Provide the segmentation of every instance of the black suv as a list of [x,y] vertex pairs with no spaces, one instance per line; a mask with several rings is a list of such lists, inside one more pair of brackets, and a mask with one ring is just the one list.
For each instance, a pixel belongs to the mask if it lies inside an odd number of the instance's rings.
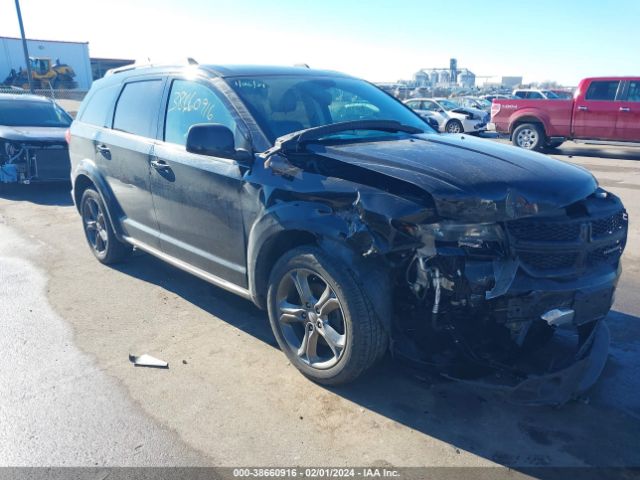
[[[600,188],[587,170],[534,153],[467,136],[436,134],[421,117],[370,83],[338,73],[301,68],[190,66],[123,67],[95,82],[71,128],[73,196],[83,220],[86,237],[97,259],[106,264],[122,260],[135,247],[248,299],[268,311],[273,332],[282,350],[304,374],[325,385],[352,381],[390,349],[394,355],[468,379],[486,378],[499,370],[522,397],[544,384],[544,399],[559,402],[594,382],[607,357],[607,328],[602,321],[610,308],[627,234],[627,214],[618,198]],[[570,351],[555,346],[556,336],[575,341]]]

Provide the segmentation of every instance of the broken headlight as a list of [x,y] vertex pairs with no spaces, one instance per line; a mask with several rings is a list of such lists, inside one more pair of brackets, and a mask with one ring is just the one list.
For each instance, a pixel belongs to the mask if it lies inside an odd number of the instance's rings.
[[454,246],[473,251],[499,248],[503,245],[505,237],[504,232],[501,226],[495,223],[477,223],[473,224],[463,223],[448,223],[445,222],[419,226],[419,235],[425,245],[434,245],[438,244],[443,245]]

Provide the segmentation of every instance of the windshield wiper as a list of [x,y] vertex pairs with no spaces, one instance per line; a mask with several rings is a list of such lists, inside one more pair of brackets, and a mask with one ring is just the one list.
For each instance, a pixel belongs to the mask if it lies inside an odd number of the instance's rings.
[[388,132],[401,132],[411,134],[415,134],[424,133],[424,130],[395,121],[389,120],[359,120],[357,121],[350,121],[331,124],[301,130],[284,135],[276,139],[274,146],[262,155],[266,157],[278,152],[293,151],[299,151],[305,143],[315,141],[332,134],[352,130],[370,130]]

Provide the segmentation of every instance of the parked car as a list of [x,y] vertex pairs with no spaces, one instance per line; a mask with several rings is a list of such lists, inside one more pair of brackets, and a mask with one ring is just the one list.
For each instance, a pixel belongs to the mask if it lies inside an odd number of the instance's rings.
[[463,107],[467,107],[488,112],[490,112],[491,106],[491,101],[483,98],[470,96],[466,96],[462,97],[457,97],[452,100],[459,105]]
[[554,90],[550,90],[560,99],[572,99],[574,95],[574,92],[572,91],[567,90],[553,89]]
[[[512,384],[514,400],[560,403],[593,384],[607,358],[607,331],[603,319],[610,308],[627,234],[627,215],[619,199],[601,188],[587,170],[534,153],[470,137],[437,134],[412,110],[368,82],[333,72],[298,68],[196,66],[182,67],[124,67],[94,83],[71,127],[72,192],[90,249],[101,263],[123,262],[134,246],[205,280],[248,299],[267,311],[278,346],[304,375],[322,384],[337,384],[354,380],[392,348],[393,355],[460,377],[463,365],[474,365],[464,375],[499,371],[505,389]],[[565,341],[554,343],[559,327],[579,333],[568,358]]]
[[479,98],[482,98],[490,102],[491,102],[495,99],[512,99],[517,98],[512,95],[498,94],[486,94],[488,95],[483,95]]
[[514,145],[531,150],[540,150],[557,147],[567,140],[610,143],[625,142],[640,143],[640,77],[600,77],[581,80],[573,100],[565,101],[494,100],[492,107],[492,128],[501,133],[508,134]]
[[489,113],[475,108],[465,107],[461,106],[453,100],[442,98],[415,98],[405,101],[405,104],[422,116],[429,116],[435,118],[438,122],[440,131],[448,133],[474,133],[484,131],[489,120]]
[[561,99],[558,95],[551,90],[531,89],[514,89],[512,95],[517,98],[533,100],[544,99]]
[[24,94],[0,94],[0,183],[23,183],[70,180],[70,166],[68,148],[65,138],[65,132],[72,122],[72,118],[52,100],[39,96]]

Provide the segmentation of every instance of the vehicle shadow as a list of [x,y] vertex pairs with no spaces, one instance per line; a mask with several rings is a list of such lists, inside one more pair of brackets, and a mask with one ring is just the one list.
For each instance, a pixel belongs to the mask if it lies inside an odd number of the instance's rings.
[[[628,352],[610,360],[601,379],[590,393],[590,399],[570,403],[559,409],[548,407],[526,407],[511,404],[493,392],[443,379],[434,374],[410,369],[387,356],[379,365],[354,384],[327,389],[363,407],[409,427],[415,431],[451,444],[456,453],[465,450],[499,464],[513,468],[538,478],[567,478],[567,472],[548,468],[560,466],[586,466],[607,467],[640,466],[640,454],[637,449],[640,436],[640,403],[636,403],[640,390],[640,371],[635,364],[640,352],[640,346],[627,337],[622,345],[614,345],[616,351]],[[215,287],[146,254],[136,253],[130,261],[114,266],[118,271],[164,288],[178,295],[194,305],[265,343],[277,348],[266,314],[244,299]],[[614,342],[627,325],[638,324],[638,318],[618,312],[612,312],[617,326]],[[621,403],[615,395],[635,392],[635,397]],[[614,388],[621,380],[626,385],[624,389]]]
[[628,160],[631,161],[640,161],[640,148],[628,147],[613,147],[590,145],[575,145],[570,142],[556,149],[551,150],[547,153],[551,155],[565,157],[584,157],[602,159]]
[[52,183],[32,184],[28,185],[10,184],[0,184],[0,198],[15,201],[24,201],[39,205],[50,206],[69,206],[74,204],[70,193],[71,187],[70,182],[50,182]]

